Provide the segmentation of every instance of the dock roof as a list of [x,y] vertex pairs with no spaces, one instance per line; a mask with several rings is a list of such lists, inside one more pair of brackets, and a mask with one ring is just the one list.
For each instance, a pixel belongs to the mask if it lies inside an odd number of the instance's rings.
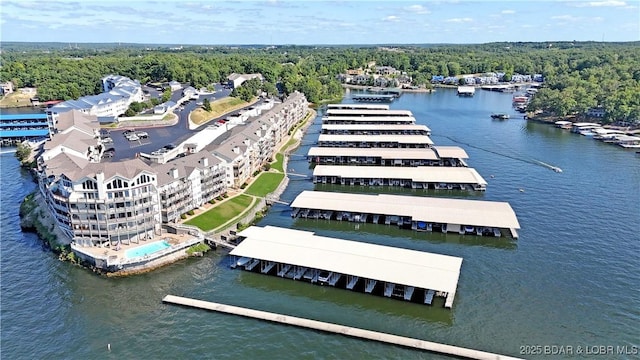
[[409,216],[416,221],[502,228],[519,230],[520,226],[515,214],[509,203],[475,200],[380,194],[376,195],[312,191],[302,191],[290,205],[294,208],[300,208],[373,214],[379,214],[401,216]]
[[313,176],[332,176],[353,179],[357,178],[372,179],[410,179],[415,182],[432,183],[467,184],[472,184],[487,185],[487,183],[475,169],[464,167],[430,166],[408,167],[368,166],[319,165],[314,168]]
[[405,131],[409,130],[430,132],[430,129],[426,125],[412,124],[406,124],[401,124],[322,124],[322,129],[325,130],[371,130],[375,131],[382,130],[392,131],[396,130],[401,131]]
[[349,116],[382,116],[405,117],[412,117],[413,115],[411,111],[407,110],[399,110],[377,109],[372,109],[327,109],[326,114],[328,116],[334,115]]
[[421,160],[438,160],[438,157],[435,151],[431,148],[364,148],[342,147],[311,147],[307,155],[311,157],[320,156],[343,156],[347,157],[351,156],[360,157],[378,157],[384,159],[398,159]]
[[322,121],[325,122],[364,122],[378,122],[383,123],[388,122],[392,122],[399,123],[397,122],[408,123],[415,123],[416,119],[412,116],[371,116],[365,117],[354,115],[352,116],[323,116]]
[[353,135],[331,134],[320,134],[317,142],[379,142],[405,144],[425,144],[432,145],[433,141],[426,135],[391,135],[387,134],[379,135]]
[[385,110],[389,110],[389,105],[383,104],[328,104],[327,107],[329,109],[368,109]]
[[464,159],[468,159],[469,157],[465,150],[457,146],[433,146],[434,151],[437,153],[440,158],[445,158]]
[[448,292],[447,303],[451,306],[457,288],[462,258],[347,240],[316,235],[312,232],[269,226],[263,227],[252,226],[237,234],[246,238],[229,254],[240,256],[352,275],[364,278],[444,292]]

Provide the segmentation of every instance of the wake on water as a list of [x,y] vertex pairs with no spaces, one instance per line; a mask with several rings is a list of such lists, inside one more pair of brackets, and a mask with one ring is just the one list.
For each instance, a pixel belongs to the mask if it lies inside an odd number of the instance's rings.
[[445,135],[431,135],[434,136],[440,136],[448,139],[456,143],[487,152],[500,156],[527,163],[544,167],[559,173],[563,172],[561,168],[538,160],[532,158],[528,159],[522,156],[522,157],[510,155],[498,152],[467,143]]

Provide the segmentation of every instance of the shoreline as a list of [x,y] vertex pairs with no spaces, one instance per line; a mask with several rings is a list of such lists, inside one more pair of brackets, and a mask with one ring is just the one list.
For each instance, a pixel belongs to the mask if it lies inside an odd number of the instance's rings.
[[420,88],[416,89],[412,89],[393,87],[394,88],[388,87],[380,87],[363,85],[347,84],[341,84],[343,88],[347,89],[366,90],[371,88],[375,89],[379,89],[381,91],[392,91],[418,93],[430,93],[435,92],[435,89]]

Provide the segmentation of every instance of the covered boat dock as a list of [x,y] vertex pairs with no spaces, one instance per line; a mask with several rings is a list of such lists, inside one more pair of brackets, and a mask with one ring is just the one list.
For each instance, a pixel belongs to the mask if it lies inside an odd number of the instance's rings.
[[429,148],[364,148],[342,147],[313,147],[309,149],[308,156],[310,162],[318,164],[355,165],[396,166],[468,166],[463,160],[469,157],[463,149],[450,146],[446,147],[434,146]]
[[361,109],[363,108],[355,109],[340,109],[328,108],[324,116],[331,117],[350,117],[354,116],[363,117],[378,117],[382,116],[387,117],[413,117],[412,111],[406,110],[401,110],[379,109]]
[[319,236],[311,232],[270,226],[262,227],[252,226],[237,234],[244,239],[230,254],[232,258],[232,267],[240,267],[245,270],[275,275],[286,278],[385,296],[386,297],[427,304],[431,305],[435,297],[442,297],[446,308],[452,307],[455,296],[462,262],[462,258],[347,240]]
[[370,116],[364,117],[354,114],[350,116],[325,116],[321,119],[323,124],[415,124],[416,120],[413,116],[397,117],[399,116]]
[[426,135],[335,135],[321,134],[318,138],[318,145],[322,147],[347,147],[376,148],[426,148],[433,145],[433,141]]
[[430,135],[431,131],[426,125],[410,124],[323,124],[321,130],[321,134],[340,134],[363,135],[378,135],[382,134],[403,135]]
[[391,172],[388,166],[356,166],[334,165],[317,165],[313,172],[313,182],[317,184],[330,184],[372,186],[395,186],[416,189],[457,190],[471,190],[482,191],[486,190],[487,183],[475,169],[466,167],[425,166],[413,167],[394,167]]
[[452,232],[464,235],[501,236],[504,229],[514,239],[518,237],[517,230],[520,226],[515,213],[508,203],[487,201],[397,195],[379,194],[375,195],[314,191],[302,191],[291,204],[292,210],[292,217],[358,222],[366,222],[380,224],[391,224],[416,231]]
[[359,109],[382,110],[389,110],[389,105],[383,104],[337,104],[333,103],[335,104],[327,104],[327,109],[353,109],[351,110]]

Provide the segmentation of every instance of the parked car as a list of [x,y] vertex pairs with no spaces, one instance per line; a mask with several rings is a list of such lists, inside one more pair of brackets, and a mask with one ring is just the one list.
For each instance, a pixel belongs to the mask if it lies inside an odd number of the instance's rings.
[[149,137],[149,136],[147,132],[142,132],[143,131],[139,132],[136,132],[135,135],[137,135],[140,139],[144,139]]
[[111,137],[106,137],[102,139],[102,142],[106,144],[114,143],[113,142],[113,141]]
[[128,136],[127,134],[127,139],[130,141],[137,141],[141,139],[135,134],[129,134]]
[[164,148],[169,150],[174,149],[177,147],[173,144],[171,143],[166,145],[165,144]]
[[133,130],[125,130],[124,132],[123,130],[123,135],[126,136],[134,132]]
[[103,153],[102,157],[105,158],[113,158],[115,154],[115,152],[111,151],[107,151]]

